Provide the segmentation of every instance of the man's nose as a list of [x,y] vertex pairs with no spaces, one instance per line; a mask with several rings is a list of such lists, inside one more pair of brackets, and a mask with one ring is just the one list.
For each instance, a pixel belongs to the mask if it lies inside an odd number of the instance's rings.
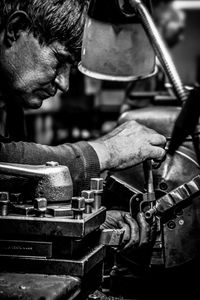
[[67,92],[69,88],[69,75],[70,71],[68,70],[62,70],[62,72],[61,70],[57,76],[56,75],[55,82],[58,88],[59,89],[63,92]]

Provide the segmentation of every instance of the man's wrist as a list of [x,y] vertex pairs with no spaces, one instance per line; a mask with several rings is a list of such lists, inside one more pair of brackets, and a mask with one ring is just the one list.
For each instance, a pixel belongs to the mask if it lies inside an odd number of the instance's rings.
[[98,140],[96,141],[89,141],[90,146],[92,146],[95,151],[97,155],[99,160],[100,168],[101,172],[107,170],[111,168],[111,158],[110,153],[108,149],[103,141]]

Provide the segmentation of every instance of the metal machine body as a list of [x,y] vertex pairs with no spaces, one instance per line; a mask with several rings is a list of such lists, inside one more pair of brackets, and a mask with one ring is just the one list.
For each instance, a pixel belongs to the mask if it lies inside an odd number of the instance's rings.
[[[91,178],[91,188],[82,192],[80,197],[72,197],[72,181],[67,167],[58,165],[57,163],[51,162],[45,166],[13,165],[4,163],[0,164],[1,181],[0,202],[0,272],[36,274],[41,274],[51,276],[73,276],[81,280],[82,287],[87,278],[91,284],[85,284],[85,288],[90,292],[96,289],[100,285],[103,274],[103,261],[105,254],[105,246],[99,243],[100,233],[100,225],[104,222],[106,214],[106,209],[101,204],[103,182],[103,178]],[[30,187],[29,192],[29,198],[27,198],[27,186]],[[15,184],[20,180],[20,184]]]
[[29,193],[28,197],[32,198],[41,197],[45,197],[48,201],[53,203],[65,201],[71,199],[73,192],[73,187],[72,180],[70,175],[69,170],[66,166],[62,166],[55,162],[47,162],[46,165],[28,165],[16,164],[0,163],[0,170],[1,190],[6,189],[10,192],[14,193],[19,192],[25,194],[25,190],[28,190]]
[[[148,262],[150,266],[161,266],[165,268],[172,268],[182,265],[199,257],[200,243],[200,239],[199,235],[200,229],[200,169],[193,146],[192,139],[190,136],[180,148],[176,152],[173,158],[173,163],[168,170],[168,160],[172,158],[167,155],[164,162],[157,168],[152,168],[155,197],[154,201],[150,205],[147,195],[146,183],[143,165],[141,164],[123,171],[110,173],[107,180],[105,195],[105,202],[109,208],[116,207],[130,211],[134,217],[139,210],[153,214],[157,221],[157,236]],[[173,107],[152,107],[130,112],[121,117],[125,120],[133,118],[165,135],[169,141],[174,119],[175,120],[180,109]]]

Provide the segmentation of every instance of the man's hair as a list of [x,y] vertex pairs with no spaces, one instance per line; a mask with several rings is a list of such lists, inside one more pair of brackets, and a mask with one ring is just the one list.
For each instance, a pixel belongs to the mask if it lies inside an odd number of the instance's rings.
[[88,0],[0,0],[0,30],[2,30],[6,24],[9,17],[14,11],[21,10],[26,12],[30,19],[32,24],[29,30],[39,39],[40,43],[50,44],[54,41],[58,41],[65,44],[66,48],[73,54],[76,56],[80,51],[85,15],[87,7]]

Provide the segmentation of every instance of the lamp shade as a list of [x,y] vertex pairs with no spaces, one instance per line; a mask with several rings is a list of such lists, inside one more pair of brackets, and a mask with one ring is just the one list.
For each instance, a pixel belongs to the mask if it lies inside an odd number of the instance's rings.
[[88,76],[103,80],[124,81],[130,81],[144,78],[154,75],[156,70],[155,63],[155,55],[154,51],[139,19],[134,13],[130,15],[122,13],[118,0],[92,0],[89,7],[84,30],[82,47],[81,60],[78,67],[81,72]]

